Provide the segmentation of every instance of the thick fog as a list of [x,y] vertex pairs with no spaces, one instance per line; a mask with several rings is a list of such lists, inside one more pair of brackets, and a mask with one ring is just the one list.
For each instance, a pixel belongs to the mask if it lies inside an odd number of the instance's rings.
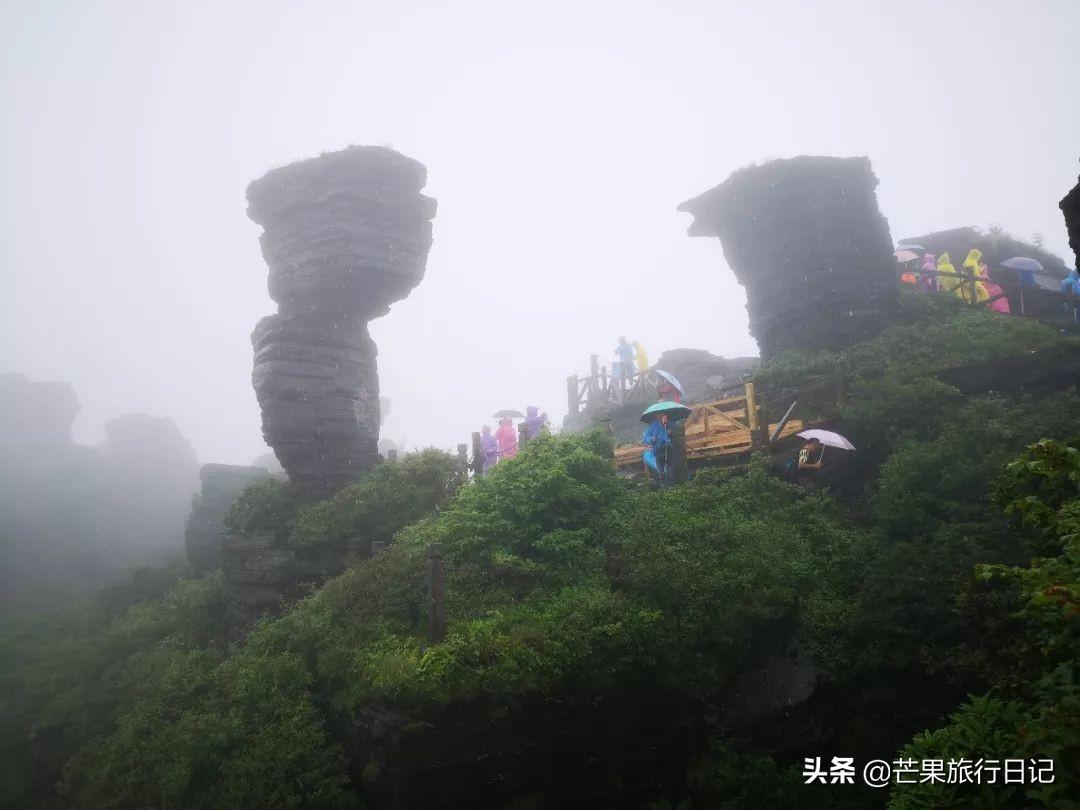
[[1037,233],[1071,265],[1058,200],[1076,181],[1080,151],[1080,99],[1075,52],[1080,33],[1080,2],[1039,2],[543,3],[47,2],[0,4],[0,325],[0,370],[71,383],[81,402],[75,439],[98,445],[107,420],[131,411],[171,417],[203,461],[247,463],[265,451],[251,382],[250,332],[258,319],[272,312],[256,226],[245,216],[245,187],[269,168],[351,144],[388,144],[429,167],[428,193],[439,201],[426,280],[371,328],[378,345],[382,394],[393,402],[382,435],[410,446],[450,446],[466,440],[496,409],[539,404],[557,423],[565,412],[565,377],[586,370],[590,352],[609,358],[619,334],[641,341],[652,355],[686,345],[729,356],[757,353],[747,330],[744,293],[724,266],[719,241],[687,238],[689,219],[674,208],[747,163],[804,153],[871,156],[894,238],[955,226],[999,224],[1023,239]]

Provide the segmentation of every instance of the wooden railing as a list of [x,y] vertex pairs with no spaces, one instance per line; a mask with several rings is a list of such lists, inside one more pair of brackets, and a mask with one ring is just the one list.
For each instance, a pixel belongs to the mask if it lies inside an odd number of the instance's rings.
[[622,404],[647,401],[655,396],[655,390],[650,381],[648,372],[639,372],[635,369],[629,376],[616,377],[609,375],[607,367],[600,365],[597,355],[590,355],[590,370],[587,376],[570,375],[566,380],[568,413],[572,415],[591,410],[610,404]]

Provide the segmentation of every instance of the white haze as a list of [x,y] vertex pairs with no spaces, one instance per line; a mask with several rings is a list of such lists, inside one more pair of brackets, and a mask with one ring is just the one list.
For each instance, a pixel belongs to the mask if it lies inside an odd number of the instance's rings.
[[1079,2],[642,2],[448,3],[278,2],[0,2],[0,370],[71,382],[83,402],[75,437],[95,443],[106,419],[132,410],[173,417],[204,461],[247,463],[264,450],[250,377],[252,326],[272,310],[256,227],[245,216],[244,188],[271,167],[351,144],[387,144],[425,163],[439,208],[426,279],[374,327],[383,395],[393,400],[383,436],[451,448],[500,408],[538,404],[558,423],[565,411],[565,377],[586,368],[590,352],[608,359],[620,333],[642,341],[654,357],[667,347],[698,347],[729,356],[757,353],[747,330],[744,294],[724,265],[719,242],[686,237],[689,218],[673,209],[747,163],[799,154],[869,155],[881,183],[877,195],[895,238],[948,227],[997,223],[1024,239],[1037,233],[1072,265],[1057,201],[1076,181],[1080,143]]

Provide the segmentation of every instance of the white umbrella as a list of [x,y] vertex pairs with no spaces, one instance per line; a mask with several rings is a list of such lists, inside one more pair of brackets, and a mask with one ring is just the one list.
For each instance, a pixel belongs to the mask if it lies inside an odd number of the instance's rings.
[[685,391],[679,381],[671,374],[663,370],[656,369],[656,373],[668,382],[682,394],[685,395]]
[[910,250],[900,249],[894,252],[894,255],[899,262],[904,263],[919,258],[918,254]]
[[844,437],[834,432],[817,429],[810,429],[798,433],[797,436],[809,439],[816,438],[824,445],[847,450],[856,450],[853,444]]

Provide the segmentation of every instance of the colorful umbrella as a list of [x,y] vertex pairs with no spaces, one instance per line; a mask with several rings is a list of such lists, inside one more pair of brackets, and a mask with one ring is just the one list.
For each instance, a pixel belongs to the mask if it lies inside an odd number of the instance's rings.
[[798,433],[795,435],[808,439],[816,438],[824,445],[847,450],[855,450],[855,448],[849,440],[839,434],[829,431],[817,429],[810,429]]
[[1043,271],[1044,269],[1040,262],[1034,259],[1027,257],[1014,257],[1002,262],[1002,266],[1015,270],[1038,271]]
[[691,408],[683,404],[670,401],[661,401],[647,408],[640,416],[639,421],[648,423],[652,421],[655,417],[665,412],[671,419],[676,420],[688,417],[692,412]]
[[656,368],[655,373],[659,375],[677,389],[681,394],[685,394],[685,391],[680,382],[671,374],[665,371]]

